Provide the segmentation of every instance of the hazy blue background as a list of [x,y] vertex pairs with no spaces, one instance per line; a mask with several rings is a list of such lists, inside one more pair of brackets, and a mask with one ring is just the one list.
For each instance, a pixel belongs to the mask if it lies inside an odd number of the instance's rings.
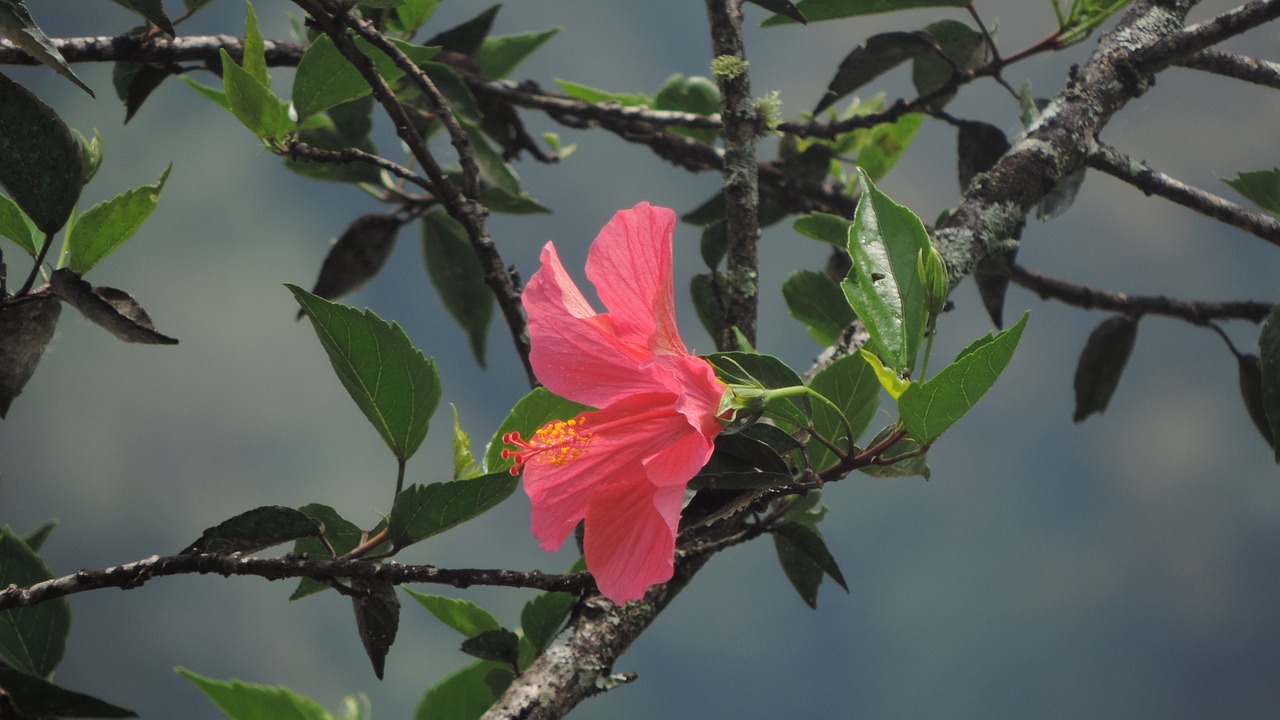
[[[581,706],[578,717],[625,720],[659,717],[1074,718],[1280,717],[1280,476],[1237,399],[1234,359],[1210,332],[1154,317],[1143,322],[1135,354],[1110,410],[1078,427],[1070,423],[1074,358],[1101,315],[1071,309],[1011,290],[1007,315],[1034,311],[1015,361],[983,403],[933,450],[934,481],[851,478],[828,489],[825,531],[852,590],[824,587],[817,612],[806,609],[786,582],[767,540],[720,555],[617,665],[641,680]],[[323,502],[368,525],[389,505],[395,465],[346,395],[281,282],[312,283],[330,238],[376,203],[352,188],[296,179],[231,117],[171,79],[124,128],[107,65],[76,70],[99,95],[95,102],[47,69],[4,69],[55,105],[71,125],[106,138],[106,161],[81,207],[153,180],[170,161],[175,165],[159,206],[140,234],[89,276],[132,292],[179,347],[126,346],[68,310],[41,367],[0,428],[0,520],[25,533],[52,516],[63,521],[44,549],[59,574],[178,551],[207,526],[256,505]],[[467,663],[454,635],[408,601],[384,682],[375,681],[357,638],[348,601],[331,594],[287,603],[293,585],[250,578],[162,578],[131,592],[101,591],[72,598],[75,623],[58,681],[157,718],[222,716],[171,668],[291,687],[335,710],[343,695],[366,692],[379,718],[409,718],[426,686]],[[1276,249],[1094,173],[1071,211],[1051,224],[1030,223],[1020,260],[1031,267],[1109,289],[1204,299],[1275,299]],[[515,74],[547,84],[556,76],[617,90],[654,91],[670,73],[706,74],[710,57],[702,3],[515,0],[502,8],[497,33],[560,25],[565,30]],[[1277,93],[1176,68],[1107,127],[1103,139],[1164,171],[1231,196],[1219,178],[1280,164]],[[541,243],[555,238],[570,267],[581,267],[587,244],[614,210],[645,200],[687,211],[716,190],[718,177],[689,175],[606,133],[559,131],[580,149],[560,168],[520,164],[522,178],[554,215],[492,218],[490,228],[506,259],[530,275]],[[488,371],[477,370],[424,278],[416,231],[406,228],[386,272],[350,302],[396,320],[440,366],[445,392],[480,445],[526,388],[504,331],[494,327]],[[918,28],[949,12],[920,12],[748,33],[755,92],[779,90],[789,117],[814,105],[845,52],[874,32]],[[564,569],[572,558],[543,554],[527,532],[528,504],[521,493],[485,518],[407,552],[402,561],[457,566]],[[782,227],[766,233],[761,349],[803,368],[819,349],[786,314],[777,288],[787,273],[822,263],[823,249]],[[954,132],[930,120],[883,189],[928,220],[955,202]],[[31,2],[32,13],[51,36],[122,32],[137,23],[114,4]],[[1049,4],[983,0],[980,6],[1007,53],[1035,41],[1053,27]],[[946,358],[989,328],[971,284],[964,284],[944,325],[937,351]],[[1016,131],[1016,104],[990,81],[965,90],[949,111]],[[1051,95],[1093,44],[1011,68],[1008,80]],[[447,478],[448,406],[409,471],[411,483]],[[189,34],[242,32],[243,6],[218,1],[182,29]],[[479,589],[465,593],[513,624],[529,592]],[[288,1],[265,0],[256,6],[269,36],[286,37]],[[699,269],[696,231],[679,227],[677,271],[682,278]],[[1230,47],[1276,59],[1275,26],[1234,41]],[[432,23],[436,30],[463,21],[488,5],[447,0]],[[683,303],[684,338],[702,352],[712,346]],[[1228,329],[1240,347],[1253,347],[1257,329],[1237,322]],[[902,69],[882,85],[892,98],[909,91]],[[1193,17],[1202,19],[1235,4],[1206,1]],[[275,87],[286,95],[292,72],[280,70]],[[535,131],[557,129],[530,112]]]

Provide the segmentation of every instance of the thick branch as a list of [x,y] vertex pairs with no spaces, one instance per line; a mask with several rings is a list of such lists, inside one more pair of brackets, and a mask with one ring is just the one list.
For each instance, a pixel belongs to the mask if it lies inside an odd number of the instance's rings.
[[1220,197],[1181,182],[1123,154],[1106,145],[1098,143],[1088,157],[1089,166],[1103,171],[1133,185],[1148,195],[1157,195],[1224,223],[1247,231],[1273,244],[1280,245],[1280,219],[1244,207]]
[[1213,320],[1242,319],[1257,323],[1262,321],[1273,308],[1272,304],[1252,301],[1204,302],[1187,301],[1165,296],[1146,296],[1106,291],[1065,281],[1013,264],[1010,268],[1010,277],[1013,282],[1032,291],[1044,299],[1054,299],[1076,307],[1117,312],[1132,315],[1148,314],[1177,318],[1202,326]]
[[425,565],[411,565],[363,560],[315,559],[291,555],[270,558],[208,553],[155,557],[99,570],[86,570],[24,587],[11,586],[0,591],[0,610],[31,606],[56,598],[96,589],[111,588],[131,589],[142,585],[155,577],[192,574],[251,575],[273,580],[296,578],[330,579],[347,578],[385,581],[393,584],[422,583],[444,584],[461,588],[482,585],[579,592],[593,588],[593,582],[586,573],[568,575],[483,569],[448,569]]

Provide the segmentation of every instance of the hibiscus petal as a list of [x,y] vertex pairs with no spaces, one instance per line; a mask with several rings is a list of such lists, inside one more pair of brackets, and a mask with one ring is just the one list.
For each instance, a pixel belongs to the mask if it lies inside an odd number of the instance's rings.
[[619,211],[602,230],[590,249],[586,266],[587,275],[607,308],[622,339],[648,348],[657,354],[688,354],[679,334],[675,318],[672,247],[675,215],[672,210],[641,202],[632,209]]
[[673,576],[675,540],[683,499],[684,487],[676,486],[659,488],[644,480],[622,483],[612,483],[593,496],[587,511],[584,545],[586,561],[602,594],[619,604],[642,597],[649,586],[669,580]]

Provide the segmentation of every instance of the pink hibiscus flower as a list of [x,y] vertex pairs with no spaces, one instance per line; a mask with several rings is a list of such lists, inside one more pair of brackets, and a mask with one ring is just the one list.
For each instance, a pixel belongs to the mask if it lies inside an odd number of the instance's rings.
[[618,603],[642,597],[648,586],[669,580],[673,573],[675,538],[687,483],[708,460],[721,425],[716,418],[725,389],[706,360],[690,355],[679,336],[674,311],[672,244],[675,215],[671,210],[644,204],[618,212],[600,233],[590,249],[585,271],[609,312],[595,312],[562,266],[553,244],[548,242],[541,253],[542,267],[533,275],[523,293],[531,337],[531,364],[546,389],[574,401],[598,408],[569,420],[548,423],[527,440],[512,432],[503,440],[517,449],[503,452],[517,461],[512,473],[523,472],[525,489],[532,501],[532,532],[545,550],[557,550],[579,522],[585,519],[584,556],[602,594]]

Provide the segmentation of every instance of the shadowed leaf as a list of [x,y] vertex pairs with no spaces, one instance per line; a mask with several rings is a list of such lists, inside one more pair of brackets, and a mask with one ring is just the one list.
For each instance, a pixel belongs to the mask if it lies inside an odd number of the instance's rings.
[[26,52],[40,62],[71,81],[94,98],[94,92],[77,77],[57,48],[35,23],[22,0],[0,0],[0,35]]
[[87,319],[105,329],[121,340],[134,343],[168,345],[178,344],[178,340],[160,333],[156,330],[150,317],[134,298],[124,291],[104,286],[93,286],[70,269],[63,268],[51,274],[51,286],[55,295],[76,309]]
[[[1271,429],[1272,438],[1280,437],[1280,306],[1276,306],[1269,314],[1263,323],[1258,342],[1260,352],[1262,404]],[[1275,461],[1280,465],[1280,443],[1276,443]]]
[[446,309],[467,335],[472,353],[481,367],[485,366],[487,332],[492,317],[495,300],[485,281],[484,272],[464,227],[442,210],[436,210],[424,216],[421,221],[423,254],[427,272]]
[[118,4],[136,13],[171,37],[175,36],[175,29],[170,19],[164,11],[162,0],[113,0]]
[[863,44],[855,48],[843,59],[823,96],[814,109],[816,115],[859,88],[906,61],[926,53],[936,53],[933,37],[923,32],[890,32],[872,36]]
[[467,56],[474,56],[481,48],[485,39],[489,34],[500,5],[495,5],[469,20],[459,25],[438,34],[422,44],[430,46],[438,46],[445,50]]
[[79,142],[61,118],[47,105],[27,89],[0,73],[0,185],[42,232],[50,236],[65,224],[80,195],[84,180],[83,153]]
[[[70,606],[66,598],[57,598],[34,606],[0,611],[0,654],[18,671],[39,677],[49,677],[63,657],[71,620]],[[25,586],[54,578],[53,574],[40,556],[24,540],[6,525],[0,527],[0,587]]]
[[1249,354],[1243,354],[1237,357],[1238,367],[1238,383],[1242,400],[1251,419],[1263,438],[1274,448],[1275,444],[1270,424],[1266,414],[1262,390],[1262,371],[1261,360],[1257,355]]
[[576,599],[572,594],[561,592],[549,592],[538,595],[526,603],[521,614],[521,627],[525,636],[539,652],[547,646],[567,621]]
[[[965,7],[971,0],[801,0],[796,6],[797,11],[803,14],[809,23],[835,19],[892,12],[916,8],[939,7]],[[762,26],[774,26],[794,23],[799,21],[789,15],[779,14],[765,21]]]
[[519,637],[513,632],[504,628],[500,628],[482,632],[464,641],[460,646],[463,652],[483,660],[487,660],[514,667],[517,665],[519,653]]
[[319,536],[321,527],[315,520],[298,510],[282,506],[264,506],[244,512],[205,530],[200,538],[183,549],[180,554],[197,553],[250,553],[302,538]]
[[497,472],[469,479],[425,485],[412,484],[397,496],[390,518],[390,537],[395,547],[401,548],[428,538],[482,514],[509,497],[518,486],[518,479],[507,472]]
[[6,696],[5,701],[19,713],[15,720],[28,718],[77,717],[112,718],[137,717],[136,713],[90,696],[59,687],[43,679],[0,664],[0,686]]
[[1123,315],[1109,318],[1097,326],[1091,333],[1079,358],[1074,378],[1075,406],[1073,422],[1081,422],[1090,414],[1104,412],[1116,388],[1135,343],[1138,324],[1136,319]]
[[0,419],[5,418],[13,401],[21,392],[33,374],[46,348],[53,337],[61,311],[61,303],[56,297],[26,297],[17,302],[0,300]]
[[400,604],[393,585],[384,581],[354,578],[352,582],[352,590],[359,594],[352,597],[360,639],[372,664],[376,677],[383,680],[386,656],[395,640],[398,631]]
[[[384,214],[372,213],[363,215],[352,221],[330,248],[324,260],[317,280],[312,290],[312,294],[325,299],[332,300],[356,291],[379,272],[392,251],[401,222],[393,213]],[[299,320],[305,313],[305,309],[298,312]]]

